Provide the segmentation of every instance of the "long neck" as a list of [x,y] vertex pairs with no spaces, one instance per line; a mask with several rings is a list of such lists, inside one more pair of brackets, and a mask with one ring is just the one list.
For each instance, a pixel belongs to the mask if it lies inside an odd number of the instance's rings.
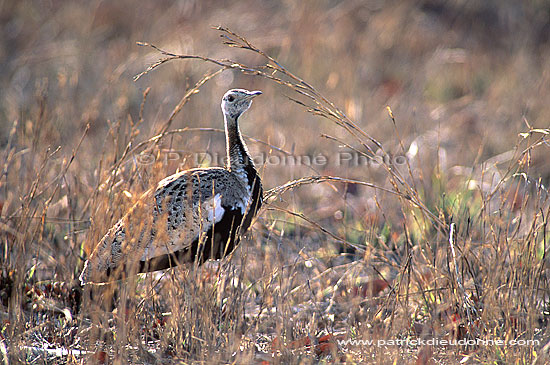
[[230,170],[239,173],[245,171],[255,170],[254,165],[241,135],[238,123],[238,116],[233,116],[224,114],[226,141],[227,155],[228,161],[227,165]]

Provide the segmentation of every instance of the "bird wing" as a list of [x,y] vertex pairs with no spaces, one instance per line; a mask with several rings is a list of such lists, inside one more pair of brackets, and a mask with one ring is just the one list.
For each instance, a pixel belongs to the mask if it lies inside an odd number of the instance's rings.
[[226,169],[192,169],[167,177],[159,183],[155,191],[145,193],[123,218],[116,223],[102,239],[85,264],[80,281],[85,284],[90,278],[99,274],[104,275],[129,263],[134,264],[139,261],[148,261],[160,256],[177,252],[189,248],[191,244],[211,229],[214,224],[220,222],[227,210],[227,196],[231,194],[229,185],[235,185]]
[[141,261],[147,261],[159,256],[176,252],[190,247],[192,243],[201,237],[201,235],[209,231],[212,226],[220,221],[225,213],[225,209],[222,205],[222,194],[218,193],[211,196],[203,196],[204,198],[190,204],[186,204],[181,207],[177,201],[178,206],[160,214],[160,217],[155,224],[155,237],[144,249]]

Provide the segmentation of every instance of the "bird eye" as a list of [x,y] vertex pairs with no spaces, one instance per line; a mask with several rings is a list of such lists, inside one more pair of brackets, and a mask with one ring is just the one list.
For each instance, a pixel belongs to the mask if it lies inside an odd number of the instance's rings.
[[229,102],[233,102],[235,99],[233,95],[229,95],[227,98],[227,99]]

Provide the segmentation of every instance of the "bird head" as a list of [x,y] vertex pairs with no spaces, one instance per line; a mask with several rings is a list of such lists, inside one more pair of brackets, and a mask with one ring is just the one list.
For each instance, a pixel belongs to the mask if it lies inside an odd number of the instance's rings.
[[233,89],[226,92],[222,99],[221,108],[225,115],[229,116],[234,119],[238,118],[238,117],[248,109],[252,103],[252,99],[257,96],[262,94],[262,91],[250,91],[243,89]]

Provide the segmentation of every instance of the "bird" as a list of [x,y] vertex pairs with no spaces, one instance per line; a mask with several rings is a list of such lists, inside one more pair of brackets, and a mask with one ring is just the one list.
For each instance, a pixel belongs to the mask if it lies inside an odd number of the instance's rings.
[[209,259],[220,259],[231,253],[239,242],[241,235],[246,232],[262,204],[262,182],[240,132],[239,117],[250,108],[253,99],[263,92],[240,89],[231,89],[224,94],[221,104],[224,120],[227,160],[226,167],[194,168],[176,173],[161,180],[156,187],[145,192],[134,205],[103,237],[85,262],[79,280],[82,286],[127,278],[129,275],[166,269],[177,265],[196,262],[200,265]]

